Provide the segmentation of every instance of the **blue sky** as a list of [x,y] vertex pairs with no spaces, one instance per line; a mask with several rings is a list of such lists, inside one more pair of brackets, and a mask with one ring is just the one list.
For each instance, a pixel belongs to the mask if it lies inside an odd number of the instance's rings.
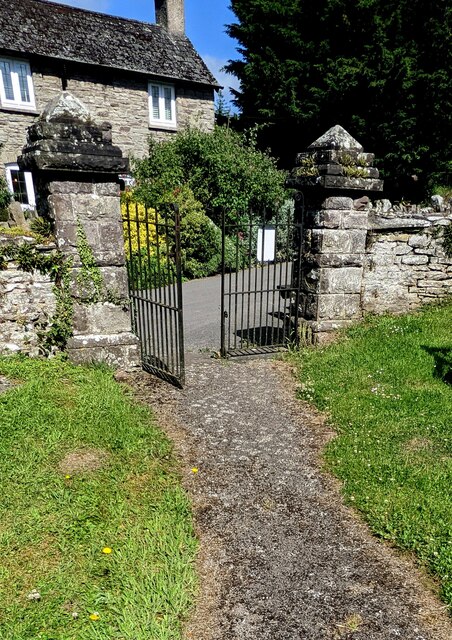
[[[229,87],[238,87],[237,79],[221,71],[222,66],[230,59],[236,58],[235,41],[228,37],[225,32],[225,25],[234,21],[235,15],[229,10],[229,0],[185,0],[186,30],[188,36],[215,76],[220,84],[225,87],[225,98],[229,99]],[[152,22],[155,22],[154,0],[57,0],[61,3],[129,18]]]

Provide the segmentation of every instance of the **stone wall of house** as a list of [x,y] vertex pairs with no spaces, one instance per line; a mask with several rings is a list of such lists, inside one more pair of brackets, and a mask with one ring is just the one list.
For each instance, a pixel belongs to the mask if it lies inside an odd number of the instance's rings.
[[184,128],[193,126],[204,131],[211,131],[213,127],[215,115],[214,111],[213,92],[205,89],[197,89],[185,87],[181,87],[177,89],[177,120],[180,126]]
[[50,100],[61,91],[61,79],[56,68],[52,68],[48,66],[43,65],[38,67],[33,66],[33,80],[36,102],[36,111],[28,113],[24,111],[0,108],[0,146],[0,166],[0,170],[3,170],[5,163],[17,163],[17,158],[26,142],[26,135],[27,129],[34,121],[39,113]]
[[[29,273],[19,269],[14,261],[8,259],[6,269],[0,270],[0,354],[8,354],[20,352],[33,356],[39,355],[41,351],[41,337],[49,327],[55,310],[55,297],[53,291],[53,284],[49,277],[41,275],[37,272]],[[30,237],[20,236],[15,237],[0,233],[0,249],[7,244],[20,244],[27,243],[33,246],[38,253],[47,253],[55,250],[55,244],[40,245]]]
[[[165,138],[175,132],[149,126],[148,95],[148,79],[138,74],[124,73],[106,69],[100,73],[85,66],[68,65],[66,69],[67,89],[83,102],[89,110],[96,122],[109,121],[112,126],[113,138],[125,155],[144,156],[147,150],[147,139],[150,134],[159,139]],[[17,158],[26,142],[26,131],[46,104],[61,92],[63,67],[61,62],[55,62],[55,66],[31,62],[37,110],[35,113],[0,109],[0,143],[4,144],[0,149],[0,171],[5,163],[16,162]],[[193,125],[206,130],[212,130],[214,125],[213,89],[206,87],[194,87],[176,84],[176,110],[178,129]]]
[[444,231],[448,228],[452,229],[452,206],[445,206],[439,201],[435,207],[403,206],[393,206],[387,201],[377,201],[369,211],[368,222],[366,257],[364,263],[361,303],[363,313],[406,312],[426,302],[452,294],[452,256],[446,255],[444,244]]

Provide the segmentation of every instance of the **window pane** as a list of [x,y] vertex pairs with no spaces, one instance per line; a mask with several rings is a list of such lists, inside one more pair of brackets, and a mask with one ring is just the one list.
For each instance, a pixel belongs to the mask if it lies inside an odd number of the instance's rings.
[[31,102],[29,93],[28,82],[28,70],[27,65],[23,64],[18,64],[17,67],[21,97],[22,102]]
[[24,172],[22,171],[11,169],[10,171],[12,184],[13,186],[14,199],[22,204],[29,204],[28,196],[26,188],[25,177]]
[[5,96],[7,100],[14,100],[14,93],[12,84],[11,71],[11,66],[9,62],[5,61],[0,61],[0,68],[2,75]]
[[152,86],[151,88],[152,102],[152,117],[157,120],[160,119],[159,93],[159,87],[157,86]]
[[170,87],[164,87],[164,94],[165,116],[165,120],[167,120],[171,121],[172,119],[172,92]]

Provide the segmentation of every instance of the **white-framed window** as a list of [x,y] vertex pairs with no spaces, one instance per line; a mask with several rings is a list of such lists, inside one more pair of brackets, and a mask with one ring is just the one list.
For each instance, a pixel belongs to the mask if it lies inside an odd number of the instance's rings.
[[5,169],[6,175],[6,180],[10,191],[13,195],[14,199],[19,202],[24,210],[30,209],[34,209],[36,205],[34,186],[31,172],[23,171],[20,170],[17,164],[12,163],[6,165]]
[[24,60],[0,57],[0,102],[3,107],[23,108],[28,109],[35,109],[35,99],[31,71],[29,63]]
[[148,95],[149,93],[149,116],[151,125],[157,125],[176,128],[176,110],[175,89],[173,85],[149,82]]

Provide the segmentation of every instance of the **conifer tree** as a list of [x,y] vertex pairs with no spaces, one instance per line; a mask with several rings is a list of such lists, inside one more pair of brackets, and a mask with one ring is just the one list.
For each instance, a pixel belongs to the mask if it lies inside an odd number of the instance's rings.
[[293,0],[232,0],[231,5],[238,21],[228,27],[229,34],[237,40],[241,59],[230,61],[228,68],[241,81],[241,91],[235,94],[244,124],[265,124],[263,144],[267,144],[291,167],[296,152],[301,150],[332,125],[341,124],[370,151],[375,152],[388,186],[400,195],[410,197],[416,185],[424,190],[433,182],[447,182],[447,172],[452,171],[452,113],[451,106],[452,84],[452,47],[451,28],[452,4],[447,0]]

